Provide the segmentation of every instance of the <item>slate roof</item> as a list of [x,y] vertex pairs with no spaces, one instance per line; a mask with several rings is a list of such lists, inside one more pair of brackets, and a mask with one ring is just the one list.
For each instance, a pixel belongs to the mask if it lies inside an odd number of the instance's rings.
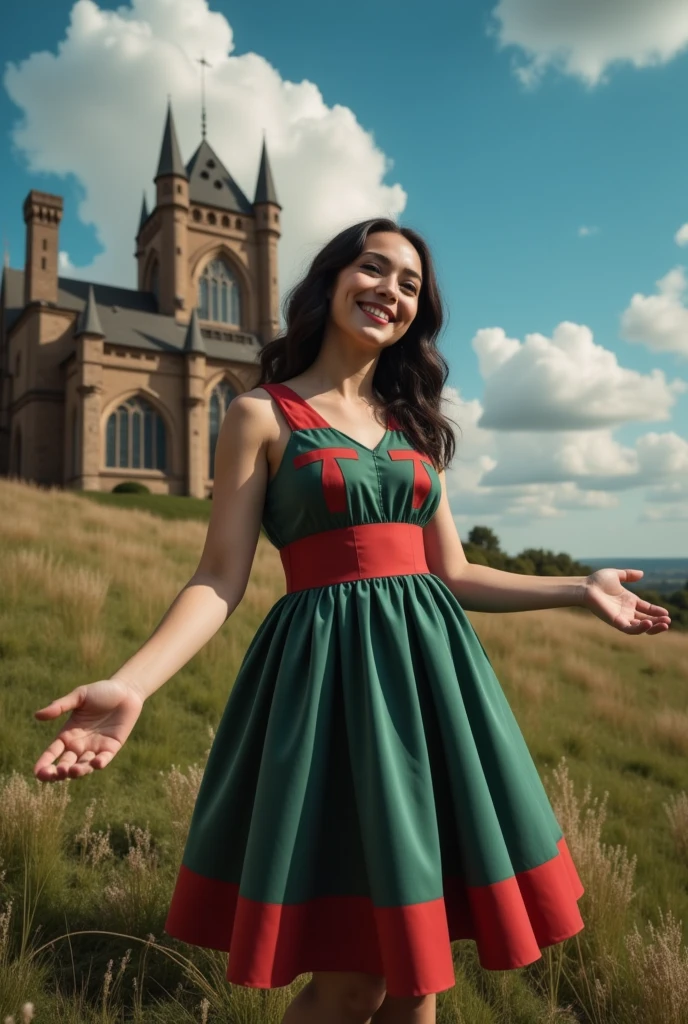
[[[96,310],[106,342],[152,352],[167,352],[183,354],[188,326],[176,323],[173,317],[158,314],[155,296],[151,293],[62,277],[58,277],[58,296],[57,307],[82,314],[87,304],[89,288],[93,288]],[[215,328],[200,327],[202,342],[208,357],[256,364],[262,345],[257,335],[247,332],[238,332],[219,326]],[[23,311],[24,270],[4,267],[3,276],[5,292],[5,337]]]
[[203,140],[187,164],[186,169],[189,179],[189,201],[222,209],[231,212],[253,216],[253,206],[207,141]]

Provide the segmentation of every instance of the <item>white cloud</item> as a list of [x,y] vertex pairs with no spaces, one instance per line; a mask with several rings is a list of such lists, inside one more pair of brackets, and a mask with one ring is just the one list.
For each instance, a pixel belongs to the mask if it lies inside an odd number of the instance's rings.
[[614,353],[595,343],[590,329],[586,326],[564,321],[557,326],[551,339],[539,333],[527,334],[523,343],[507,336],[502,328],[485,328],[478,331],[472,341],[485,382],[484,411],[479,426],[496,430],[539,431],[592,430],[632,421],[658,421],[668,419],[677,395],[688,390],[686,382],[678,379],[668,383],[663,372],[655,368],[647,375],[620,366]]
[[596,226],[589,226],[583,225],[579,227],[578,232],[579,237],[585,237],[599,232],[599,228]]
[[78,276],[79,270],[72,262],[70,257],[67,251],[60,250],[58,254],[58,274],[65,277],[73,277]]
[[650,432],[638,438],[633,447],[620,444],[612,435],[611,429],[543,432],[489,430],[481,426],[483,411],[479,401],[462,399],[457,388],[444,388],[445,414],[458,426],[456,456],[447,471],[447,491],[453,513],[458,520],[484,516],[512,525],[562,516],[567,510],[595,510],[616,508],[619,503],[618,492],[643,488],[650,500],[679,503],[688,493],[688,477],[688,441],[672,432],[660,433]]
[[656,485],[647,489],[645,497],[647,505],[640,521],[655,522],[664,521],[668,522],[677,521],[684,521],[688,519],[688,474],[684,471],[679,479],[675,478],[669,482]]
[[31,173],[46,172],[76,176],[84,190],[77,214],[85,224],[93,225],[102,250],[88,267],[71,268],[76,276],[136,288],[136,265],[133,253],[143,187],[151,202],[169,92],[183,159],[188,160],[200,141],[200,68],[196,60],[204,54],[212,67],[206,71],[208,140],[250,200],[254,194],[264,128],[276,186],[283,213],[279,251],[281,292],[285,294],[323,242],[344,226],[369,216],[385,214],[396,218],[406,205],[406,194],[399,184],[385,185],[382,180],[392,164],[348,107],[326,105],[316,83],[287,81],[258,53],[233,56],[233,32],[224,15],[209,11],[207,0],[131,0],[131,5],[105,11],[91,0],[78,0],[71,9],[70,23],[56,53],[37,52],[18,64],[8,63],[3,84],[23,115],[12,131],[13,142],[25,156]]
[[688,223],[684,223],[678,230],[675,234],[674,239],[676,243],[681,246],[685,246],[688,242]]
[[488,31],[497,38],[500,48],[515,46],[522,52],[513,62],[514,73],[527,88],[537,85],[545,72],[550,67],[577,78],[590,87],[609,81],[606,72],[615,64],[624,63],[640,68],[666,64],[688,47],[688,4],[683,0],[549,0],[499,0],[492,13],[493,21]]
[[688,357],[688,309],[684,303],[687,284],[683,266],[677,266],[656,282],[659,294],[648,296],[638,293],[633,295],[630,304],[621,316],[621,334],[627,341],[642,343],[655,352],[672,352]]

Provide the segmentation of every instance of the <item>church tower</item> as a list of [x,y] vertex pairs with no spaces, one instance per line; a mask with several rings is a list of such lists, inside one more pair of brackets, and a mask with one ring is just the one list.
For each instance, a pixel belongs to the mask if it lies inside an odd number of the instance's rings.
[[197,309],[201,335],[219,338],[252,334],[264,344],[277,334],[279,318],[277,243],[281,234],[279,205],[264,138],[253,202],[249,200],[203,134],[201,142],[186,165],[182,161],[172,111],[169,103],[156,177],[156,206],[149,212],[144,193],[137,235],[138,288],[155,295],[160,313],[174,317],[179,324],[189,326],[192,310]]

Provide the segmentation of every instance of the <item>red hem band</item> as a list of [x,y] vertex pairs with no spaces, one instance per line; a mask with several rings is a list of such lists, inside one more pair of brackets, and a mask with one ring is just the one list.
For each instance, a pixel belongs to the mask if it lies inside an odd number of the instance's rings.
[[164,929],[168,935],[191,944],[228,952],[227,981],[247,987],[272,988],[288,985],[300,974],[316,971],[357,971],[385,976],[390,996],[417,996],[446,990],[456,984],[450,942],[463,939],[475,940],[481,967],[490,970],[512,970],[529,964],[542,957],[541,949],[572,937],[585,927],[577,903],[585,892],[563,836],[557,844],[558,854],[545,863],[494,884],[470,887],[457,877],[444,878],[444,897],[410,906],[374,907],[369,897],[324,897],[299,904],[260,903],[239,895],[239,885],[205,877],[181,865]]

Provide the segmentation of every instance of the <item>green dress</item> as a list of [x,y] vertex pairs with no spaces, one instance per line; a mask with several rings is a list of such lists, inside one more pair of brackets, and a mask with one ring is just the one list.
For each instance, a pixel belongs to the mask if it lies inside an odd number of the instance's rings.
[[384,976],[390,996],[415,996],[446,990],[455,984],[451,941],[473,939],[484,969],[511,970],[539,959],[543,948],[573,936],[584,927],[577,903],[584,889],[528,748],[484,649],[459,601],[424,561],[423,530],[438,508],[442,485],[430,460],[412,447],[394,419],[373,450],[332,427],[286,384],[264,384],[293,430],[277,472],[267,487],[262,526],[280,552],[287,592],[271,606],[246,651],[209,752],[165,926],[166,933],[191,944],[228,951],[227,981],[254,988],[278,988],[311,971],[355,971]]

